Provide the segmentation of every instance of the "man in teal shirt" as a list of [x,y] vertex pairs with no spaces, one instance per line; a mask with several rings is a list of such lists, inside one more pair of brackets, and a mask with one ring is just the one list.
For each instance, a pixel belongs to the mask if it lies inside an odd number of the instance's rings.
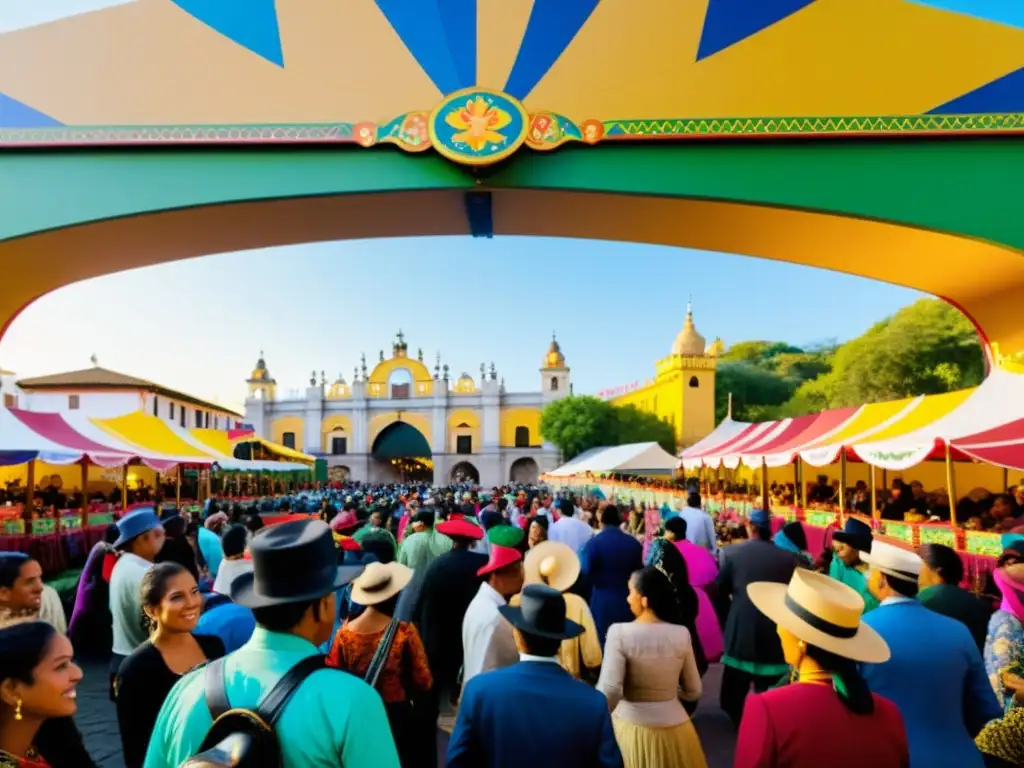
[[[258,626],[249,642],[223,661],[227,698],[233,708],[255,709],[283,675],[300,661],[319,652],[317,647],[329,639],[336,614],[335,591],[357,576],[363,567],[336,566],[336,553],[329,527],[319,520],[301,520],[263,529],[249,543],[254,572],[236,577],[231,589],[233,601],[252,609]],[[331,668],[313,672],[294,692],[275,727],[285,768],[399,768],[397,753],[381,698],[375,690],[357,677]],[[151,737],[144,768],[177,768],[185,759],[198,753],[212,722],[205,696],[205,672],[201,668],[182,677],[164,702]]]
[[405,537],[402,543],[398,559],[400,563],[411,568],[416,572],[425,573],[428,566],[439,557],[452,549],[453,544],[450,538],[438,532],[434,528],[435,516],[433,511],[429,509],[417,514],[412,523],[415,532]]
[[843,531],[834,531],[832,538],[834,553],[828,576],[851,587],[861,595],[865,603],[865,613],[873,610],[879,606],[879,601],[869,590],[867,581],[868,565],[861,560],[861,552],[870,554],[872,548],[873,536],[870,526],[854,517],[847,518]]

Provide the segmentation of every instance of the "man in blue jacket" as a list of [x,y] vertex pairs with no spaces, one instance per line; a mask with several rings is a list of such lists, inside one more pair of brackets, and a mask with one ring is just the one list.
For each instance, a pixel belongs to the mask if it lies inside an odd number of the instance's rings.
[[[512,624],[520,656],[519,663],[475,676],[466,684],[447,754],[447,768],[512,768],[554,766],[561,768],[622,768],[623,762],[614,734],[606,697],[573,677],[558,665],[557,655],[562,640],[578,636],[584,629],[566,617],[565,601],[560,592],[545,585],[529,585],[523,589],[519,606],[502,605],[497,610]],[[559,713],[550,717],[539,713]]]
[[916,600],[921,561],[916,553],[876,540],[870,554],[862,553],[861,557],[869,566],[868,587],[881,606],[864,615],[863,621],[883,637],[891,650],[891,659],[883,664],[863,665],[863,675],[871,691],[894,702],[902,714],[907,732],[912,768],[936,768],[941,765],[962,768],[984,768],[985,762],[974,742],[974,737],[988,721],[1001,717],[1002,713],[986,676],[984,665],[976,644],[966,627],[960,622],[930,610]]

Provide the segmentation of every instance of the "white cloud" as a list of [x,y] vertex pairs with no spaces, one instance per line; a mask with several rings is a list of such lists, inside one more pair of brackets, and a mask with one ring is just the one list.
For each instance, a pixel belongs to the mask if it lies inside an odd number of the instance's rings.
[[79,14],[136,1],[137,0],[0,0],[0,33],[28,27]]

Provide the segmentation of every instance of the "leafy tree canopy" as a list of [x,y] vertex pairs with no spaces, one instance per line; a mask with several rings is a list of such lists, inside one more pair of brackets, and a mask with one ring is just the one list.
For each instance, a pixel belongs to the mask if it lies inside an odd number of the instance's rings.
[[826,409],[949,391],[979,384],[985,375],[981,346],[972,324],[954,307],[938,300],[922,299],[878,323],[862,335],[841,345],[830,343],[802,349],[780,342],[756,341],[736,344],[721,357],[716,382],[716,419],[725,418],[729,391],[733,393],[733,418],[752,421],[797,416]]
[[540,430],[543,438],[558,447],[566,461],[592,448],[641,442],[657,442],[670,452],[675,452],[674,430],[671,425],[653,414],[641,411],[634,406],[617,406],[592,396],[570,396],[555,401],[546,406],[541,417]]

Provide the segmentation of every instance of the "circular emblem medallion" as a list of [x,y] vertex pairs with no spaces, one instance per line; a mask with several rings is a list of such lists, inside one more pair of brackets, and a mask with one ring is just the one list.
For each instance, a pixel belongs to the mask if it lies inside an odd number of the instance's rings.
[[471,165],[483,165],[497,162],[511,155],[522,145],[527,135],[528,115],[518,100],[503,94],[476,88],[470,88],[452,94],[430,114],[428,126],[431,143],[442,156],[454,162]]

